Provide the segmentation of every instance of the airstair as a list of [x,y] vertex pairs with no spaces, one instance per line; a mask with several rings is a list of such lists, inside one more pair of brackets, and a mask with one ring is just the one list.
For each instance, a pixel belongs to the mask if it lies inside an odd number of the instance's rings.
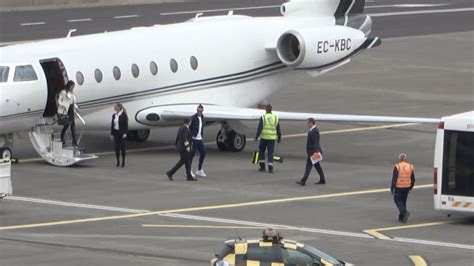
[[[60,137],[62,126],[57,125],[56,118],[42,118],[29,133],[32,144],[39,155],[46,161],[53,165],[63,167],[75,165],[87,161],[97,159],[98,157],[94,155],[90,155],[86,154],[84,149],[77,146],[73,146],[69,133],[67,135],[66,144],[63,144]],[[85,127],[85,122],[80,115],[76,113],[76,116],[81,123]],[[77,144],[79,144],[83,134],[83,126],[77,140]]]

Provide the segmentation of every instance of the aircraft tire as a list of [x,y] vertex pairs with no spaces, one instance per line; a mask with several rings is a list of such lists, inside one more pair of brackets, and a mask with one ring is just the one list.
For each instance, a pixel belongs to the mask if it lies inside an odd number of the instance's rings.
[[227,144],[230,150],[234,152],[240,152],[245,148],[246,144],[246,136],[242,134],[238,134],[237,132],[233,131],[229,134],[227,141]]
[[216,142],[217,146],[220,151],[226,151],[228,150],[228,146],[226,142],[221,141],[219,140],[223,137],[221,135],[220,137],[221,131],[219,131],[216,137]]
[[134,141],[142,143],[143,142],[147,141],[150,135],[150,131],[149,129],[146,129],[142,130],[137,130],[129,131],[128,141]]
[[12,157],[12,153],[10,149],[5,147],[4,148],[0,148],[0,159],[5,160],[10,160]]

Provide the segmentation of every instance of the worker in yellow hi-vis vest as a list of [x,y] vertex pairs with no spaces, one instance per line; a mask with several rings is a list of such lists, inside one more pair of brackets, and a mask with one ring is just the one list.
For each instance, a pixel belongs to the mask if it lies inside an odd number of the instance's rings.
[[394,165],[391,186],[391,191],[394,196],[394,201],[396,205],[399,210],[399,216],[398,220],[401,222],[406,223],[410,214],[407,210],[406,203],[409,192],[413,189],[415,182],[414,166],[407,161],[407,154],[403,153],[399,155],[400,162]]
[[281,132],[278,117],[272,113],[272,106],[267,104],[266,108],[266,112],[261,118],[258,127],[256,136],[256,140],[260,139],[259,152],[259,160],[260,172],[264,172],[266,170],[265,165],[265,152],[268,148],[268,169],[269,173],[273,173],[273,162],[275,147],[275,141],[281,142]]

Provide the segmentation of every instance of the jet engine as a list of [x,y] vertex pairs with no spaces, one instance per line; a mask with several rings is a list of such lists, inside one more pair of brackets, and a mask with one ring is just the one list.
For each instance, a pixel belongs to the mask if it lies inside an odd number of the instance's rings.
[[329,27],[311,28],[295,30],[290,30],[281,35],[277,42],[277,52],[279,59],[286,65],[298,69],[315,69],[327,67],[349,58],[364,48],[370,48],[369,45],[375,45],[367,42],[374,39],[367,39],[363,32],[352,28],[341,26],[331,26]]

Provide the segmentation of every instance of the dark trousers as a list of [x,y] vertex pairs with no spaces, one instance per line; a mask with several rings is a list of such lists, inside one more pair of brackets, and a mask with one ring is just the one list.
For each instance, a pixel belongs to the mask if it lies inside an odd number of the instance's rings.
[[275,147],[275,140],[268,140],[262,139],[260,140],[259,149],[259,164],[261,169],[265,169],[265,151],[268,150],[268,162],[269,168],[273,168],[274,151]]
[[70,127],[71,129],[72,141],[73,145],[77,145],[76,136],[75,122],[73,118],[70,125],[64,125],[62,130],[61,133],[60,137],[62,142],[64,143],[65,141],[65,134],[68,128]]
[[406,202],[407,204],[407,199],[409,192],[409,190],[407,189],[395,189],[394,194],[394,201],[399,211],[399,220],[403,219],[404,215],[407,213]]
[[186,175],[188,179],[191,179],[192,178],[191,171],[191,152],[183,151],[185,152],[180,152],[180,159],[177,163],[168,173],[172,176],[184,165],[185,165],[186,171]]
[[120,153],[122,156],[122,165],[126,164],[125,163],[126,151],[126,139],[123,138],[123,135],[118,134],[114,133],[114,145],[117,162],[118,165],[120,162]]
[[206,152],[205,146],[203,140],[193,140],[193,144],[191,158],[191,163],[192,163],[196,150],[198,150],[200,155],[199,159],[198,170],[202,170],[203,164],[207,153]]
[[[305,172],[302,179],[300,180],[305,184],[310,174],[313,167],[313,165],[311,161],[309,154],[307,158]],[[320,162],[314,164],[314,167],[318,173],[320,177],[319,183],[320,182],[324,183],[326,182],[323,170],[320,164]]]

